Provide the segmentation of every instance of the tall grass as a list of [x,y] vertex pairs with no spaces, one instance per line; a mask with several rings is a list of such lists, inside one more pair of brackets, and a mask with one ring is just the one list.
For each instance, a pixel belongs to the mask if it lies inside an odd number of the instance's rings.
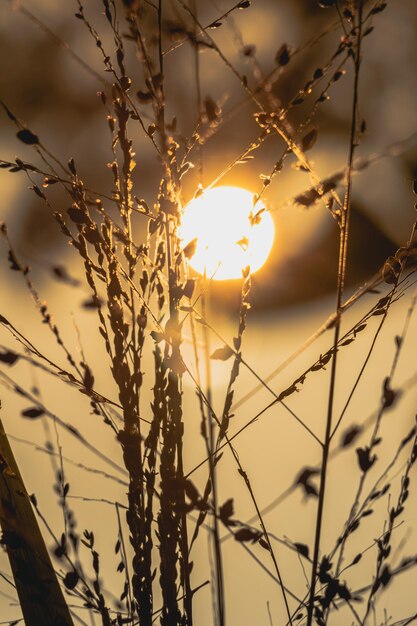
[[[198,1],[174,3],[185,18],[174,28],[163,0],[148,2],[102,0],[106,33],[97,30],[98,13],[78,1],[75,18],[87,29],[103,63],[105,85],[99,95],[110,134],[112,190],[92,190],[74,158],[50,152],[47,139],[28,128],[4,98],[3,107],[21,142],[33,148],[34,160],[0,161],[1,167],[25,178],[82,263],[88,308],[94,312],[107,360],[97,364],[68,344],[36,287],[32,272],[19,255],[5,225],[1,226],[11,270],[21,277],[64,359],[64,366],[11,320],[1,315],[0,324],[13,342],[0,352],[2,384],[27,402],[22,417],[53,424],[47,449],[55,475],[55,489],[63,515],[63,533],[55,534],[35,497],[31,500],[40,524],[54,544],[55,564],[75,623],[88,624],[86,609],[94,623],[181,626],[197,623],[193,610],[198,595],[209,584],[212,610],[203,623],[219,626],[236,623],[225,574],[224,540],[229,535],[251,556],[254,572],[258,567],[275,582],[279,608],[270,618],[273,624],[380,624],[375,612],[387,587],[417,564],[417,556],[401,546],[400,560],[392,554],[396,530],[403,521],[417,453],[417,435],[415,425],[392,445],[387,463],[377,458],[384,418],[415,381],[415,374],[398,389],[393,381],[412,319],[417,297],[412,295],[403,328],[398,330],[392,364],[381,364],[381,399],[375,398],[376,414],[346,425],[345,418],[392,308],[415,285],[416,247],[415,225],[410,225],[411,236],[368,282],[346,297],[353,184],[359,166],[355,154],[365,130],[359,111],[364,42],[386,7],[386,2],[318,2],[333,9],[329,26],[297,51],[283,43],[276,55],[276,69],[254,83],[230,62],[213,35],[228,19],[239,37],[234,18],[240,11],[256,11],[256,3],[240,1],[207,25],[200,22]],[[210,298],[212,278],[196,276],[191,270],[193,243],[185,246],[178,234],[184,207],[191,196],[185,183],[196,165],[195,197],[239,163],[249,168],[261,145],[273,135],[286,144],[254,197],[253,220],[263,219],[259,203],[270,183],[295,155],[298,168],[309,176],[309,187],[293,201],[304,208],[321,203],[336,221],[339,246],[334,314],[273,375],[277,375],[330,329],[334,335],[327,350],[283,388],[257,371],[243,348],[252,299],[250,267],[243,267],[235,334],[228,339],[211,319]],[[321,458],[316,466],[307,466],[300,454],[300,471],[286,490],[262,509],[250,473],[238,454],[239,435],[256,424],[267,411],[280,405],[320,448]],[[97,542],[101,527],[79,533],[65,468],[75,460],[66,457],[58,433],[65,431],[110,469],[82,468],[123,484],[125,501],[115,504],[118,528],[115,550],[124,580],[122,593],[117,597],[115,578],[103,582]],[[204,182],[205,144],[223,128],[220,104],[203,96],[199,54],[207,48],[222,61],[255,109],[259,135],[211,183]],[[102,420],[119,444],[123,469],[93,441],[48,408],[48,399],[20,384],[10,371],[19,360],[87,396],[93,416]],[[345,72],[353,76],[346,169],[322,180],[308,154],[320,137],[313,120]],[[166,87],[165,58],[191,44],[197,106],[195,129],[184,139],[171,118],[172,107]],[[346,519],[331,550],[324,552],[328,482],[334,457],[351,453],[357,458],[357,488]],[[337,29],[343,35],[332,54],[286,104],[279,101],[271,87],[296,54],[311,51],[318,40]],[[299,489],[317,508],[311,545],[281,537],[281,529],[268,525],[267,513]],[[292,405],[294,395],[326,366],[329,371],[328,393],[320,405],[322,424],[318,434]],[[365,333],[371,341],[343,409],[339,414],[334,400],[340,373],[339,358]],[[133,174],[141,153],[135,154],[135,137],[140,133],[154,152],[160,179],[152,204],[143,200]],[[198,399],[200,429],[205,455],[195,467],[185,467],[184,456],[193,432],[183,399],[191,383]],[[254,512],[252,520],[239,519],[233,494],[221,501],[227,479],[222,470],[223,454],[231,456]],[[261,388],[271,397],[245,424],[233,427],[234,411]],[[211,380],[212,361],[223,361],[230,367],[224,398],[217,398]],[[367,517],[374,516],[380,533],[370,540],[365,530],[354,559],[346,560]],[[210,577],[202,581],[195,574],[196,545],[203,538],[210,547],[203,569]],[[238,402],[234,395],[243,369],[248,372],[257,387]],[[115,386],[116,396],[96,386],[94,370],[106,368]],[[71,206],[66,210],[54,205],[50,187],[60,184]],[[343,324],[346,314],[365,301],[368,307],[347,330]],[[375,567],[364,583],[359,563],[370,552]],[[386,617],[385,624],[410,624],[416,615]],[[71,274],[60,266],[55,272],[57,279],[71,284]],[[290,557],[298,556],[297,579],[287,571]],[[78,53],[68,49],[74,60],[88,71],[95,72]],[[193,349],[192,362],[184,356],[184,340],[190,337]],[[248,46],[243,51],[257,69],[256,52]],[[303,105],[303,119],[295,124],[291,113]],[[5,539],[4,543],[12,561],[15,546]],[[46,28],[30,11],[21,7],[26,16]],[[194,483],[195,472],[204,468],[204,479]],[[145,390],[153,390],[150,411]],[[136,52],[136,65],[131,65],[131,46]],[[23,620],[31,620],[22,603]]]

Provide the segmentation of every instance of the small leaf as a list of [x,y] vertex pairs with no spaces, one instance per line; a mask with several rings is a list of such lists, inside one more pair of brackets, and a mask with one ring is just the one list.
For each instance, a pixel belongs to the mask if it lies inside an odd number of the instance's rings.
[[248,248],[249,244],[249,239],[245,236],[244,235],[241,239],[236,242],[236,244],[240,246],[244,252],[246,252]]
[[42,408],[38,407],[33,407],[22,411],[21,415],[26,418],[35,419],[43,415],[44,414],[44,410]]
[[389,565],[385,565],[385,566],[381,574],[379,579],[383,587],[386,587],[390,581],[392,577],[392,575],[389,568]]
[[383,391],[383,402],[384,408],[388,408],[392,406],[397,398],[399,393],[395,391],[391,388],[390,383],[390,379],[386,378],[384,382]]
[[162,332],[152,330],[150,334],[156,343],[158,343],[166,338],[164,333]]
[[288,45],[284,43],[278,50],[276,53],[275,57],[275,61],[278,65],[283,66],[287,65],[289,63],[290,59],[290,51]]
[[85,371],[83,379],[83,384],[87,391],[91,391],[93,389],[94,381],[94,377],[91,370],[89,366],[85,364],[83,364],[84,370]]
[[249,221],[251,226],[253,226],[260,223],[262,219],[262,214],[267,210],[264,208],[259,209],[254,215],[252,211],[251,211],[249,215]]
[[94,227],[84,227],[83,232],[83,234],[87,241],[94,245],[99,243],[101,239],[100,233],[95,224]]
[[19,355],[11,351],[3,351],[5,352],[0,352],[0,362],[3,362],[10,366],[16,363],[20,357]]
[[275,63],[282,66],[287,65],[290,61],[290,50],[286,43],[283,43],[281,47],[279,48],[278,49],[275,55]]
[[260,537],[258,541],[259,545],[265,549],[265,550],[270,551],[270,546],[266,540],[265,541],[264,537]]
[[191,299],[192,296],[194,291],[195,285],[195,280],[193,279],[188,279],[185,284],[183,290],[183,294],[186,298]]
[[[221,109],[218,104],[214,99],[209,96],[206,96],[204,103],[205,112],[207,119],[209,123],[213,123],[217,121],[221,114]],[[197,197],[197,195],[194,196]]]
[[184,256],[189,260],[193,257],[196,251],[198,239],[194,238],[184,247],[183,252]]
[[89,223],[89,220],[87,215],[80,209],[75,207],[72,207],[67,210],[67,212],[70,218],[74,223],[81,224],[85,224]]
[[298,391],[298,390],[295,383],[288,388],[280,393],[277,399],[280,402],[287,397]]
[[149,234],[152,235],[156,232],[161,225],[161,218],[160,220],[158,215],[158,218],[154,219],[150,219],[148,223]]
[[260,531],[245,527],[240,529],[236,532],[234,536],[236,541],[243,542],[251,541],[253,542],[258,541],[262,534]]
[[311,149],[314,145],[315,144],[317,139],[318,133],[317,129],[312,129],[311,131],[304,136],[301,142],[302,149],[303,151],[307,151]]
[[76,287],[80,285],[80,281],[71,277],[68,272],[67,267],[59,265],[52,268],[52,272],[55,278],[69,285]]
[[28,129],[21,129],[17,134],[18,139],[24,143],[28,145],[35,145],[39,144],[39,138],[33,133]]
[[229,359],[234,353],[234,352],[229,346],[225,345],[224,346],[215,350],[210,357],[211,359],[216,360],[220,360],[225,361]]
[[230,517],[234,514],[234,503],[233,498],[229,498],[220,508],[219,511],[219,515],[222,521],[227,525],[228,522]]
[[305,544],[301,543],[294,543],[294,547],[296,548],[298,553],[307,559],[309,559],[309,546]]
[[71,172],[75,177],[76,174],[76,168],[75,163],[73,158],[70,158],[68,162],[68,166]]
[[46,199],[46,197],[45,195],[37,185],[33,185],[31,188],[36,194],[39,197],[43,199]]
[[376,455],[371,456],[369,447],[365,447],[363,448],[358,448],[356,451],[359,465],[362,472],[366,473],[370,469],[377,459]]
[[340,444],[341,447],[347,447],[353,443],[355,441],[362,431],[362,427],[355,425],[354,425],[348,429],[343,435]]
[[371,10],[370,15],[374,15],[383,11],[387,7],[387,3],[385,2],[384,2],[379,5],[375,7]]
[[87,299],[82,302],[81,306],[86,309],[95,309],[100,307],[103,303],[103,301],[95,296],[94,294],[91,299]]
[[300,485],[304,491],[306,497],[312,496],[313,497],[318,497],[318,491],[315,485],[311,482],[311,478],[319,473],[319,469],[315,468],[306,467],[299,473],[295,480],[295,485]]
[[198,502],[201,498],[199,493],[196,487],[192,481],[188,479],[186,479],[184,485],[184,489],[186,494],[190,501],[194,503]]
[[73,590],[76,586],[78,582],[79,578],[78,574],[74,571],[72,572],[68,572],[65,576],[63,580],[65,587],[70,590]]
[[140,91],[137,91],[136,95],[139,101],[143,104],[147,104],[151,102],[153,97],[150,91],[144,91],[138,90]]
[[21,271],[21,268],[12,250],[9,250],[8,257],[8,258],[10,265],[10,269],[14,271]]
[[294,198],[294,202],[303,206],[308,207],[314,205],[316,201],[320,198],[320,194],[318,192],[315,188],[312,188],[307,191],[299,195]]
[[364,323],[360,325],[354,330],[355,334],[356,334],[363,331],[366,327],[367,325],[368,324]]

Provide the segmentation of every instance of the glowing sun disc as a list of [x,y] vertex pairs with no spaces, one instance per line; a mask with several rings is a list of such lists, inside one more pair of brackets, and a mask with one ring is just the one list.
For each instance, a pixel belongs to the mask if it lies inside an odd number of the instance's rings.
[[242,269],[250,265],[251,274],[260,269],[268,258],[274,239],[274,222],[260,200],[253,209],[253,194],[249,191],[238,187],[222,186],[207,190],[203,194],[186,205],[179,234],[185,247],[192,239],[197,239],[196,251],[190,260],[190,266],[200,274],[206,273],[208,278],[219,280],[242,278]]

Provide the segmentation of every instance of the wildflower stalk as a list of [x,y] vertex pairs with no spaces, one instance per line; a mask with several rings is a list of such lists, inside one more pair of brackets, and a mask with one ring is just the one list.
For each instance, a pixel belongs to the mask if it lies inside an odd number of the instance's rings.
[[329,456],[332,431],[333,408],[336,383],[336,378],[338,346],[341,328],[341,318],[340,311],[342,306],[346,272],[347,249],[349,236],[349,223],[351,204],[352,170],[356,145],[357,127],[359,77],[361,57],[362,27],[363,11],[363,0],[358,0],[356,35],[356,46],[353,52],[354,58],[354,80],[351,127],[347,173],[347,182],[343,205],[340,216],[340,239],[338,269],[338,279],[336,301],[336,309],[337,315],[335,325],[333,345],[333,356],[331,368],[327,415],[320,475],[320,483],[315,531],[313,557],[307,614],[307,626],[312,626],[317,575],[317,569],[319,561],[321,536],[326,488],[327,468]]
[[[177,230],[180,217],[179,189],[177,184],[178,176],[176,165],[176,143],[167,137],[165,121],[164,68],[162,39],[163,1],[159,0],[157,10],[158,32],[159,83],[155,100],[156,115],[165,177],[161,182],[160,193],[160,208],[163,218],[168,279],[169,318],[165,328],[166,336],[165,361],[167,365],[166,412],[162,424],[162,446],[160,464],[161,485],[160,502],[160,510],[158,518],[161,563],[160,578],[164,603],[161,619],[162,626],[172,626],[176,624],[192,625],[192,593],[190,575],[187,521],[184,485],[183,452],[182,388],[181,380],[184,369],[180,348],[182,339],[179,318],[179,307],[181,296],[180,272],[182,255],[179,250]],[[183,599],[184,615],[179,609],[177,595],[177,565],[179,565],[180,578],[184,593]]]
[[[223,564],[220,539],[218,515],[218,494],[216,464],[216,459],[214,454],[217,447],[215,440],[215,420],[211,409],[212,405],[211,373],[210,350],[210,339],[208,325],[203,325],[205,367],[207,380],[207,418],[204,423],[204,434],[209,462],[209,481],[206,487],[206,493],[209,493],[210,486],[212,493],[212,503],[213,511],[212,534],[215,560],[214,558],[216,598],[216,603],[215,608],[217,612],[215,619],[219,626],[224,626],[225,620],[225,600],[224,581]],[[202,308],[203,318],[207,320],[207,309],[208,289],[207,276],[204,275],[202,298]]]

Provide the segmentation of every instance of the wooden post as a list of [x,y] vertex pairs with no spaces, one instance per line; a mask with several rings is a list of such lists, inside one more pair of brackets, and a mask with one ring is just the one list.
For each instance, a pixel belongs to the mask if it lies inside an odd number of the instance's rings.
[[58,581],[46,546],[11,448],[0,419],[0,524],[3,532],[2,541],[7,551],[24,619],[25,626],[73,626],[73,622],[61,588]]

